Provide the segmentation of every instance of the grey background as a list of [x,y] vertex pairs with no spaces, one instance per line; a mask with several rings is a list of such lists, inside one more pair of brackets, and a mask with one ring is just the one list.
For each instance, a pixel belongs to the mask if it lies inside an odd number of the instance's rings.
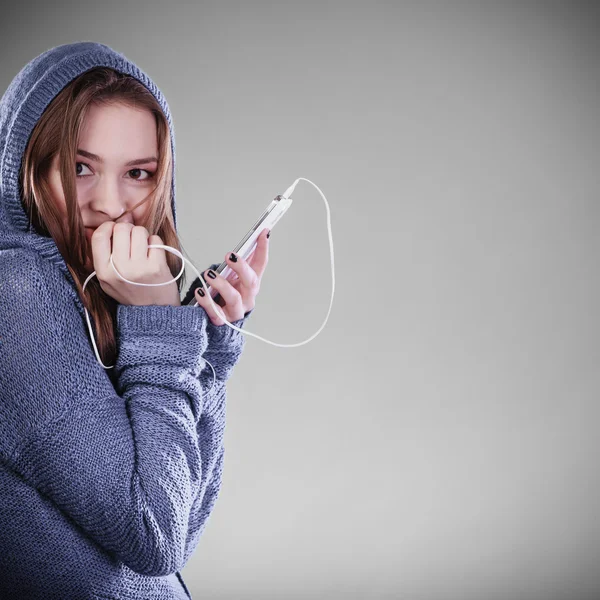
[[[599,133],[599,6],[592,2],[417,2],[237,2],[138,2],[14,5],[4,10],[0,33],[2,91],[24,64],[49,47],[78,40],[101,41],[124,53],[155,79],[170,104],[176,128],[178,208],[181,238],[188,255],[199,270],[224,258],[272,198],[301,176],[316,182],[330,202],[336,273],[334,305],[327,326],[312,342],[297,348],[276,348],[248,335],[245,352],[229,383],[224,485],[198,549],[182,573],[195,598],[224,600],[317,598],[431,600],[593,600],[600,597],[599,356]],[[321,326],[329,304],[331,283],[325,204],[312,185],[299,183],[291,209],[272,232],[269,264],[247,329],[278,343],[296,343],[309,337]]]

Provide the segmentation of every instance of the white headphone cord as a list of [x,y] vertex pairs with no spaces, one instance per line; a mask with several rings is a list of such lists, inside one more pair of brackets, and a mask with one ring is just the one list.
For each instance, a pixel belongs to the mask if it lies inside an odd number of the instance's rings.
[[[300,177],[281,195],[287,200],[300,180],[306,181],[315,187],[325,202],[327,214],[327,222],[330,250],[332,281],[332,288],[330,302],[327,314],[321,327],[308,339],[294,344],[282,344],[270,341],[260,336],[239,328],[228,321],[222,311],[220,306],[215,303],[209,292],[208,296],[217,313],[230,328],[252,336],[278,347],[295,347],[303,345],[315,338],[323,329],[329,317],[333,301],[335,286],[334,259],[329,206],[327,200],[317,185],[307,179]],[[140,283],[131,281],[123,277],[115,267],[112,252],[110,256],[111,266],[119,278],[128,283],[141,286],[160,286],[175,282],[183,273],[187,262],[198,276],[207,290],[208,288],[206,282],[194,265],[189,261],[175,248],[160,244],[151,244],[147,248],[161,248],[178,256],[182,261],[182,268],[176,277],[166,282],[156,283]],[[106,369],[113,369],[115,365],[107,366],[102,363],[99,355],[87,309],[84,307],[87,323],[95,353],[99,364]],[[211,391],[217,378],[213,365],[205,359],[213,371],[213,383],[207,394]],[[92,277],[96,275],[96,270],[88,276],[83,285],[82,291],[84,291],[87,284]]]

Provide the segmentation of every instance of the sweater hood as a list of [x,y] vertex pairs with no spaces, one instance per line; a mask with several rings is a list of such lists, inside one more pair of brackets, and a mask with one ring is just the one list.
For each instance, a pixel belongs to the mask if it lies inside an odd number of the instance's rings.
[[40,235],[35,229],[23,207],[19,182],[19,173],[25,149],[35,125],[46,108],[64,87],[84,72],[98,66],[106,66],[136,78],[152,93],[161,106],[169,125],[173,158],[172,207],[174,222],[176,226],[175,187],[175,136],[169,107],[163,95],[151,78],[123,55],[104,44],[86,41],[62,45],[49,49],[26,64],[14,78],[0,100],[0,249],[25,248],[35,251],[53,263],[72,281],[70,272],[53,238]]

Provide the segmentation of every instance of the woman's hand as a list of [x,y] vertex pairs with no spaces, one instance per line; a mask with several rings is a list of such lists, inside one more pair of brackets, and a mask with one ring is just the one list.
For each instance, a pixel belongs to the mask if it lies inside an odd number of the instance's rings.
[[[255,298],[259,291],[262,276],[268,263],[268,247],[269,243],[267,237],[269,230],[264,229],[257,239],[257,246],[246,262],[241,256],[237,256],[237,262],[230,261],[230,252],[225,257],[227,264],[235,274],[225,278],[215,272],[216,278],[212,279],[208,276],[209,268],[202,275],[206,282],[219,293],[225,303],[220,309],[230,323],[243,318],[246,313],[255,307]],[[213,324],[217,326],[225,325],[225,321],[218,315],[209,298],[207,290],[203,286],[204,296],[200,295],[195,289],[195,297],[199,305],[203,307]],[[235,281],[228,280],[231,276]]]
[[150,236],[148,230],[142,226],[135,226],[131,223],[118,223],[108,221],[103,223],[93,232],[91,240],[94,268],[102,289],[119,303],[125,305],[163,305],[182,306],[176,280],[165,286],[152,286],[148,287],[133,285],[121,279],[114,270],[110,262],[110,256],[112,251],[114,266],[124,278],[137,283],[159,283],[169,281],[174,278],[166,260],[166,251],[161,248],[147,248],[151,244],[165,244],[158,235]]

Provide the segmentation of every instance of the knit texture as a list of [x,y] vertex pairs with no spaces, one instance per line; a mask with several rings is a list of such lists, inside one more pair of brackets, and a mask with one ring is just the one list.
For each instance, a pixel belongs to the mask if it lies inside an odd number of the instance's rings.
[[[225,325],[215,326],[200,306],[118,305],[116,326],[118,354],[114,369],[105,370],[96,359],[85,318],[85,311],[70,273],[53,239],[38,234],[24,211],[17,178],[29,136],[45,108],[68,82],[93,66],[108,66],[137,78],[154,94],[168,119],[175,157],[175,138],[169,108],[160,90],[135,64],[107,46],[91,41],[53,47],[30,62],[16,75],[0,101],[0,599],[39,600],[120,599],[191,599],[179,572],[197,547],[219,493],[222,479],[227,382],[244,349],[245,335]],[[196,278],[185,296],[189,301],[198,283]],[[241,328],[252,311],[233,324]],[[175,183],[172,184],[173,214],[175,218]],[[211,391],[214,376],[206,360],[214,366],[217,378]]]

